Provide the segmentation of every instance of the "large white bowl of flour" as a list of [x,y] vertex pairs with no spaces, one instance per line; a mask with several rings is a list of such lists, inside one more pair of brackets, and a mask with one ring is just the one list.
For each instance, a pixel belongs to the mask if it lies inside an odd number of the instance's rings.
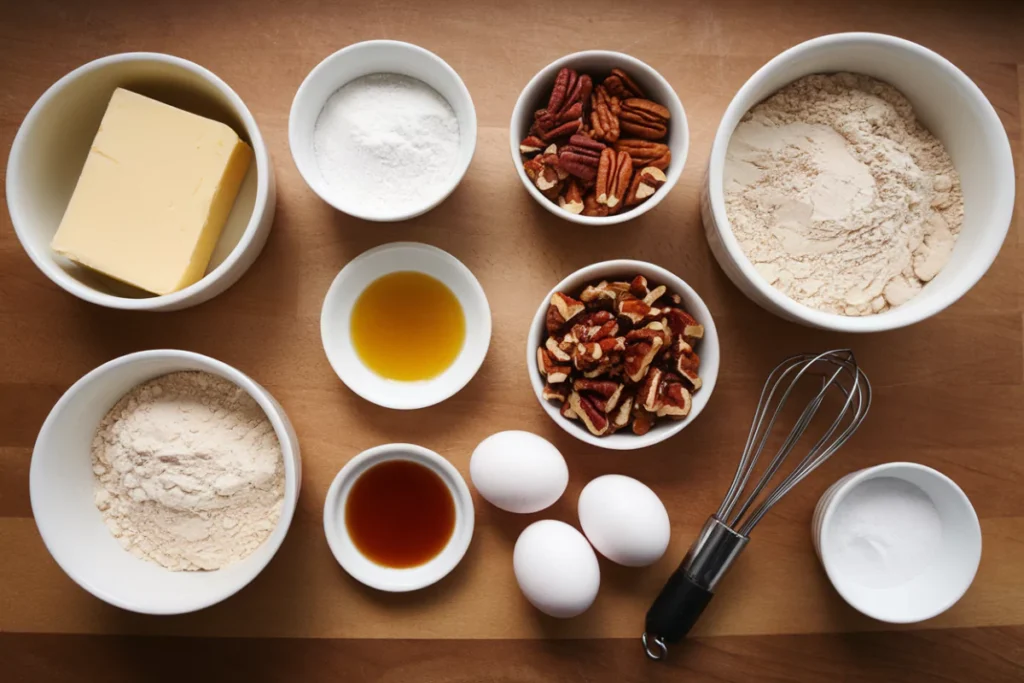
[[[57,402],[41,428],[33,453],[30,471],[30,495],[34,517],[46,547],[63,570],[83,588],[104,601],[127,610],[151,614],[177,614],[198,610],[222,601],[237,592],[259,574],[278,550],[289,528],[297,502],[302,474],[297,436],[282,408],[265,389],[237,369],[207,356],[179,350],[153,350],[130,354],[110,361],[80,378]],[[97,504],[97,476],[92,445],[99,426],[113,406],[137,386],[155,378],[183,371],[200,371],[226,379],[247,394],[265,414],[280,446],[284,493],[275,509],[276,523],[256,548],[226,548],[226,554],[213,553],[215,564],[226,564],[214,570],[203,570],[173,547],[150,549],[175,562],[181,571],[174,571],[150,559],[142,559],[125,548],[112,533]],[[172,432],[154,423],[149,430],[153,458],[178,458]],[[175,487],[189,495],[202,492],[188,472],[176,471]],[[195,536],[195,516],[176,540],[160,539],[165,544],[180,543],[183,536]],[[215,511],[204,522],[228,525],[239,522]],[[243,448],[235,452],[243,469],[253,454]],[[219,494],[231,494],[233,483],[218,480]],[[215,529],[205,529],[200,534],[215,539],[226,538]],[[232,552],[242,559],[233,562]]]
[[[701,201],[703,220],[710,247],[726,274],[747,296],[767,310],[789,320],[820,328],[851,332],[870,332],[899,328],[931,317],[959,299],[985,274],[1001,248],[1012,217],[1015,189],[1014,169],[1008,138],[995,110],[979,88],[965,74],[943,57],[915,43],[882,34],[846,33],[820,37],[795,46],[769,61],[743,85],[725,112],[714,140]],[[753,263],[728,218],[726,183],[727,154],[734,133],[748,111],[787,85],[812,74],[829,74],[845,72],[872,77],[895,87],[909,101],[918,120],[943,144],[959,177],[963,200],[963,222],[947,262],[915,294],[896,305],[879,306],[880,312],[864,314],[870,302],[853,302],[848,315],[800,303],[770,283],[772,265]],[[852,198],[858,191],[855,174],[851,173],[825,197],[821,207],[826,211],[857,202]],[[786,239],[789,235],[779,227],[778,204],[765,210],[771,215],[770,239]],[[831,275],[809,285],[836,289],[838,275]]]

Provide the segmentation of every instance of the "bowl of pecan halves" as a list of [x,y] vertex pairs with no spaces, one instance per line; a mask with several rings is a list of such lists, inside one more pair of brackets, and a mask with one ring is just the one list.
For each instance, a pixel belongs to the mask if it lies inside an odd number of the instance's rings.
[[593,225],[621,223],[636,217],[655,207],[678,181],[687,156],[689,140],[687,120],[681,102],[669,83],[649,65],[625,54],[606,51],[585,51],[566,56],[545,67],[527,84],[514,107],[510,127],[510,150],[520,178],[530,194],[549,211],[572,222]]
[[582,441],[600,447],[617,450],[637,449],[658,443],[680,432],[701,413],[715,387],[720,361],[719,341],[716,328],[706,304],[686,282],[665,269],[642,261],[614,260],[588,266],[563,279],[542,301],[533,320],[527,342],[527,364],[534,391],[543,408],[560,427]]

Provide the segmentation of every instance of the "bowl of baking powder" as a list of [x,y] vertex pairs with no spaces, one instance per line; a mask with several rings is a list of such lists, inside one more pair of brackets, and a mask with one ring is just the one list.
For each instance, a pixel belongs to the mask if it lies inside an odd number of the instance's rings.
[[294,161],[308,186],[331,206],[354,217],[374,221],[401,221],[423,214],[443,202],[462,180],[474,154],[477,131],[476,113],[469,91],[454,69],[432,51],[401,41],[375,40],[353,44],[327,57],[311,71],[296,92],[289,116],[289,142]]
[[952,63],[925,47],[896,37],[869,33],[845,33],[820,37],[797,45],[769,61],[744,84],[726,110],[714,139],[701,200],[703,221],[711,250],[728,277],[754,302],[781,317],[813,327],[848,332],[875,332],[903,327],[935,315],[958,300],[985,274],[1004,242],[1013,213],[1015,177],[1008,136],[994,108],[974,82]]
[[817,505],[812,522],[812,538],[816,551],[833,586],[850,605],[870,617],[892,623],[914,623],[939,615],[958,601],[971,585],[980,563],[982,540],[978,517],[966,494],[950,479],[934,469],[914,463],[893,462],[861,470],[843,477],[825,492]]
[[260,573],[278,550],[290,526],[299,493],[301,469],[298,439],[284,411],[266,390],[240,371],[207,356],[179,350],[152,350],[125,355],[98,367],[73,384],[52,408],[37,437],[30,468],[30,494],[33,514],[44,543],[60,567],[83,588],[104,601],[127,610],[151,614],[179,614],[208,607],[236,593]]

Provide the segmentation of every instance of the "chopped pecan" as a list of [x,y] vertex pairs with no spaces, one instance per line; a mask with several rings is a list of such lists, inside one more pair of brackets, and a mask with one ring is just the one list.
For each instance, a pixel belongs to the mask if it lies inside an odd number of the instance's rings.
[[642,300],[638,299],[632,294],[627,292],[619,294],[614,305],[614,310],[618,315],[627,319],[634,325],[641,323],[651,312],[651,307]]
[[589,431],[596,436],[601,436],[607,433],[610,427],[610,421],[607,415],[598,408],[591,397],[584,396],[575,391],[570,394],[568,402],[572,409],[580,418],[584,423]]
[[646,304],[653,307],[656,301],[660,299],[667,291],[667,287],[663,285],[660,285],[649,291],[647,295],[643,299]]
[[667,416],[678,419],[684,417],[689,414],[692,406],[692,397],[689,391],[674,377],[666,376],[661,387],[660,404],[656,414],[661,417]]
[[618,332],[618,324],[611,312],[603,311],[594,311],[581,317],[571,330],[573,336],[580,342],[600,341],[606,338],[615,336]]
[[618,407],[611,416],[611,431],[617,431],[624,428],[629,424],[634,403],[634,396],[627,394],[620,399],[620,403]]
[[637,275],[631,282],[629,286],[629,292],[638,299],[644,299],[647,295],[649,291],[647,279],[641,275]]
[[567,419],[574,420],[578,419],[578,415],[575,413],[567,398],[567,400],[562,403],[560,410],[560,414]]
[[652,321],[642,328],[632,330],[625,335],[626,343],[631,344],[635,342],[641,342],[653,343],[656,339],[660,340],[662,347],[668,347],[671,340],[671,333],[668,326],[659,321]]
[[637,393],[637,402],[645,411],[656,414],[662,406],[662,386],[664,377],[664,373],[660,368],[654,367],[649,370],[643,383]]
[[645,411],[639,407],[638,403],[635,403],[632,430],[635,435],[641,436],[649,432],[654,425],[655,417],[654,415]]
[[680,375],[691,387],[695,391],[700,389],[702,385],[702,380],[699,376],[700,359],[691,346],[682,336],[677,336],[671,347],[672,369]]
[[568,144],[563,146],[559,153],[559,166],[569,173],[583,180],[588,181],[592,180],[596,177],[601,153],[606,149],[606,145],[583,135],[573,135],[569,140]]
[[703,338],[704,334],[704,327],[697,322],[691,315],[681,309],[672,307],[663,310],[663,315],[673,335],[681,336],[691,343],[695,340]]
[[610,283],[606,281],[602,281],[596,285],[586,287],[581,294],[580,298],[584,303],[601,309],[612,310],[619,294],[629,290],[629,285],[625,283]]
[[572,348],[567,345],[559,342],[553,337],[549,337],[545,343],[545,348],[554,360],[564,364],[572,360],[569,352]]
[[617,69],[612,69],[611,73],[602,83],[609,93],[622,99],[633,97],[644,97],[643,91],[623,70]]
[[654,167],[663,170],[667,168],[671,160],[671,152],[667,144],[647,140],[625,139],[620,139],[613,146],[618,151],[626,151],[630,156],[633,162],[634,168]]
[[590,217],[606,217],[610,214],[608,207],[603,205],[598,204],[595,195],[592,193],[588,193],[584,198],[584,207],[582,215]]
[[564,403],[568,398],[570,391],[569,384],[564,382],[554,385],[546,383],[542,391],[542,397],[546,400]]
[[605,149],[601,155],[596,180],[595,191],[598,204],[606,205],[613,214],[621,207],[620,203],[627,192],[632,174],[632,162],[628,153],[623,151],[617,153],[611,149]]
[[568,174],[559,166],[558,157],[554,152],[555,148],[552,144],[544,153],[539,154],[524,162],[524,169],[527,175],[545,197],[552,199],[556,198],[561,191]]
[[625,386],[621,383],[609,380],[585,379],[576,379],[573,384],[574,391],[590,395],[594,405],[606,414],[610,414],[617,406]]
[[566,183],[565,189],[562,194],[558,196],[557,202],[560,207],[572,214],[580,214],[584,208],[582,193],[577,180],[573,178]]
[[635,343],[628,343],[624,356],[625,370],[628,380],[634,383],[638,383],[644,379],[652,363],[663,345],[661,337],[655,337],[650,342],[642,341]]
[[538,348],[537,358],[538,368],[540,372],[546,379],[549,384],[557,384],[565,382],[569,379],[569,375],[571,371],[571,367],[567,365],[558,365],[544,347]]
[[[559,327],[571,321],[578,315],[584,312],[586,306],[581,302],[560,292],[555,292],[550,298],[549,315],[552,308],[556,311],[558,318],[560,318]],[[549,334],[555,334],[549,326]]]
[[601,363],[604,353],[599,342],[582,342],[577,344],[572,354],[573,366],[578,370],[584,372],[597,368]]
[[621,101],[619,118],[622,133],[637,137],[646,140],[660,140],[667,135],[670,112],[666,107],[650,100],[639,98],[629,98]]
[[521,142],[519,148],[522,155],[527,156],[541,152],[547,145],[545,142],[535,135],[529,135]]
[[604,86],[597,86],[591,98],[591,113],[590,118],[591,128],[594,138],[613,144],[620,137],[619,114],[620,105],[618,98],[610,95]]
[[667,181],[667,177],[662,170],[653,166],[647,166],[638,172],[634,177],[625,200],[626,207],[637,206],[654,194]]

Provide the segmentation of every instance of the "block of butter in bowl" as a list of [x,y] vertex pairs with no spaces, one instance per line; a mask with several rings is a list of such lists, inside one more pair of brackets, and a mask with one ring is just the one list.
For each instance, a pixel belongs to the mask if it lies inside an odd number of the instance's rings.
[[159,296],[178,291],[201,280],[253,157],[252,149],[228,126],[119,87],[113,93],[68,206],[51,244],[53,250],[77,263]]

